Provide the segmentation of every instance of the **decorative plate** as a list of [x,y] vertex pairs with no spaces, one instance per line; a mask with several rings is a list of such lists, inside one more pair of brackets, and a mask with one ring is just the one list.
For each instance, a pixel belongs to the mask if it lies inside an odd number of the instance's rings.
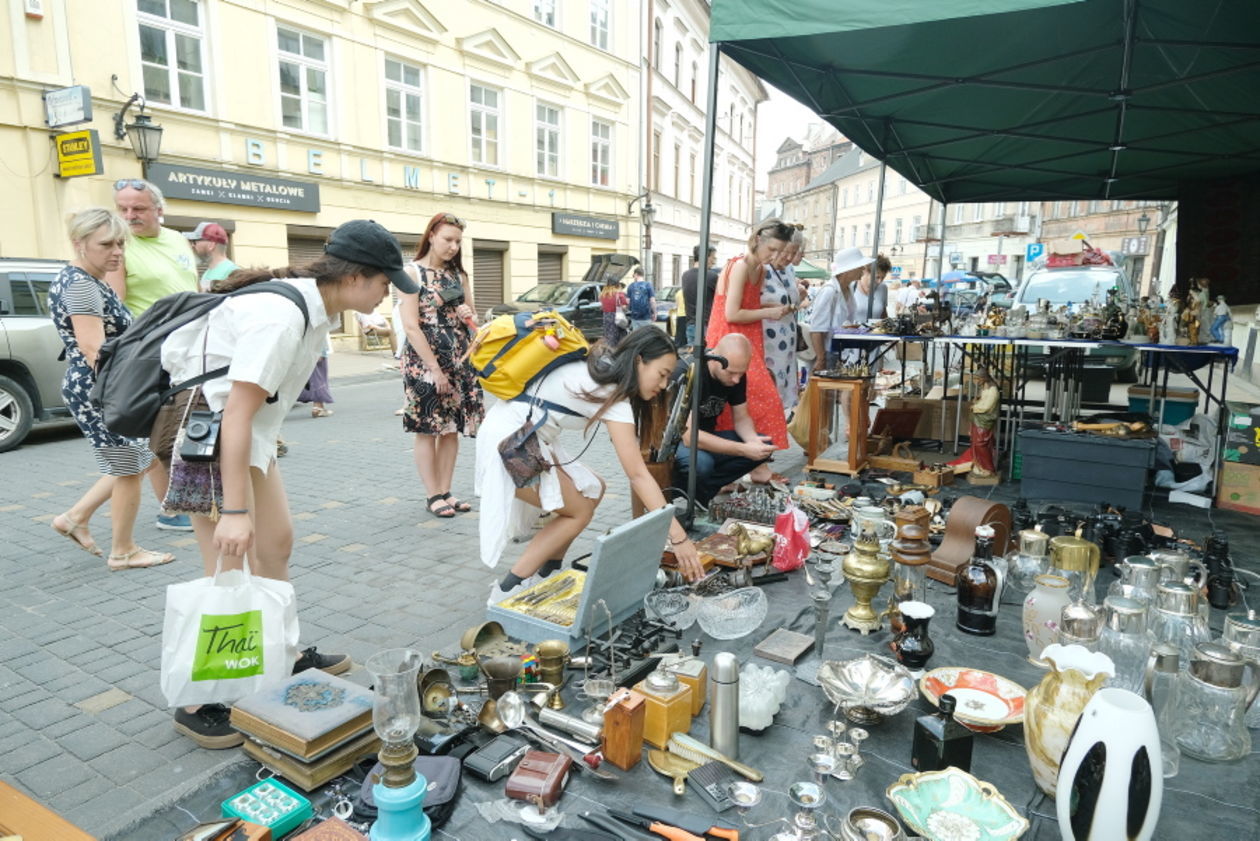
[[1003,676],[976,669],[957,667],[946,667],[931,670],[920,680],[920,691],[925,698],[936,706],[942,694],[949,693],[956,699],[955,718],[976,732],[995,732],[1005,726],[1023,721],[1026,690]]
[[943,770],[902,775],[885,793],[908,826],[930,841],[1012,841],[1021,837],[1029,827],[1029,822],[1014,809],[990,783],[981,781],[954,766]]

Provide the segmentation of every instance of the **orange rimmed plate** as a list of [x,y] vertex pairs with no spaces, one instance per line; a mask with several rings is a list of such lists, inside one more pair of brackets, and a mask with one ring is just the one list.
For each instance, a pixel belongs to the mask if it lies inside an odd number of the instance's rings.
[[954,696],[956,703],[954,717],[970,729],[977,732],[995,732],[1007,725],[1023,722],[1026,690],[1012,681],[999,675],[981,670],[961,667],[945,667],[932,670],[923,676],[919,684],[921,694],[934,705],[939,706],[939,698],[947,692]]

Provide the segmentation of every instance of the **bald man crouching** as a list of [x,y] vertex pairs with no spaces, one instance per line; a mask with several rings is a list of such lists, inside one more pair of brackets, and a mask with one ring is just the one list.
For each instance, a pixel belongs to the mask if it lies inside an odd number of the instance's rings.
[[[749,365],[752,348],[747,338],[740,334],[727,334],[710,352],[726,360],[725,367],[719,359],[709,359],[699,366],[697,374],[701,377],[701,395],[699,409],[699,451],[695,460],[697,467],[696,501],[706,506],[721,488],[769,460],[775,449],[769,437],[758,433],[748,412],[745,375]],[[692,459],[690,450],[691,430],[690,420],[676,453],[675,482],[678,487],[685,487]],[[735,429],[720,432],[716,430],[718,417],[729,404]]]

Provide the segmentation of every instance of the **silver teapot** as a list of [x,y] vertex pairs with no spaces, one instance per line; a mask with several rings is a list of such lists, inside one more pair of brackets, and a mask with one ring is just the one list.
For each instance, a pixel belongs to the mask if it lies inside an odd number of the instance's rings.
[[1161,569],[1160,581],[1165,583],[1172,581],[1181,582],[1198,589],[1206,583],[1207,575],[1206,567],[1201,563],[1192,559],[1184,552],[1177,550],[1156,550],[1147,554]]
[[1148,606],[1154,606],[1156,599],[1156,590],[1165,569],[1152,558],[1147,556],[1128,556],[1118,566],[1120,578],[1111,584],[1108,590],[1108,596],[1120,596],[1138,601]]
[[[1251,738],[1244,721],[1246,712],[1260,691],[1260,668],[1220,643],[1199,643],[1195,648],[1186,671],[1179,674],[1176,693],[1178,707],[1175,728],[1177,745],[1183,753],[1205,761],[1227,762],[1239,759],[1251,753]],[[1250,680],[1244,684],[1243,677],[1250,672]]]

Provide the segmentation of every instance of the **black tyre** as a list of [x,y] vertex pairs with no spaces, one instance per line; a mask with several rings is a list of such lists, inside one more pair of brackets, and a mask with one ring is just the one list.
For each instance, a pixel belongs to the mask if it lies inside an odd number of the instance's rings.
[[33,404],[25,388],[9,377],[0,376],[0,453],[16,448],[21,444],[28,434],[33,424],[34,416]]

